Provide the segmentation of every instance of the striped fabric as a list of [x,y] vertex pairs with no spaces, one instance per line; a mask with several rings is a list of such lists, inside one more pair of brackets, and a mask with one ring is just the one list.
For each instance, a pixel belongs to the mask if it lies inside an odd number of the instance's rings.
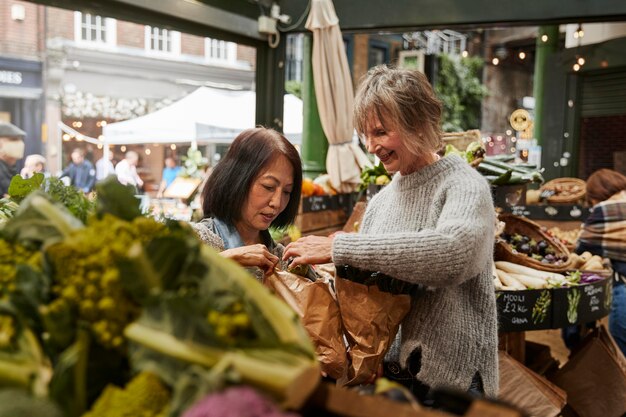
[[[626,192],[622,191],[609,199],[594,206],[591,214],[586,221],[579,239],[577,251],[579,253],[585,250],[603,257],[611,259],[616,270],[622,270],[626,265]],[[626,271],[618,271],[624,275]]]

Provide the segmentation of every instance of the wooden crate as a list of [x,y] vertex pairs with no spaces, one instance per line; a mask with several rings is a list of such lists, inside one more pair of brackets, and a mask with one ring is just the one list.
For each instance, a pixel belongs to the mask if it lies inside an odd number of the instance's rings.
[[312,234],[321,234],[323,230],[334,229],[333,231],[342,229],[347,220],[347,215],[345,211],[341,209],[337,210],[327,210],[304,213],[300,213],[296,218],[295,224],[301,231],[303,235]]

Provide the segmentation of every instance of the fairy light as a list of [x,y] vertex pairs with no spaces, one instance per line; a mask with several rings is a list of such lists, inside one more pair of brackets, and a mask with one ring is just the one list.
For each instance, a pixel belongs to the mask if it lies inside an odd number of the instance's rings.
[[175,144],[171,144],[170,147],[171,150],[176,150],[176,146]]
[[467,58],[468,56],[469,55],[467,50],[463,50],[461,54],[463,58]]
[[518,56],[520,60],[524,60],[526,57],[526,53],[524,51],[520,51],[518,55]]
[[150,155],[151,153],[151,151],[148,147],[146,150],[145,148],[145,153],[146,155]]
[[495,56],[492,60],[492,64],[495,66],[497,66],[499,63],[499,59],[496,57]]
[[577,29],[576,30],[573,35],[575,39],[580,39],[584,37],[584,31],[581,24],[579,24]]
[[577,63],[573,65],[573,70],[577,72],[578,71],[580,70],[580,65]]
[[126,152],[127,149],[126,146],[122,145],[120,148],[121,152]]
[[541,38],[542,42],[544,42],[544,43],[548,41],[549,38],[548,37],[546,34],[542,35]]
[[580,66],[584,65],[586,61],[585,60],[583,57],[579,57],[577,61],[577,62]]
[[62,135],[62,139],[65,141],[69,141],[71,137],[69,134],[66,133]]
[[103,148],[103,144],[98,144],[97,147],[98,149],[102,149]]

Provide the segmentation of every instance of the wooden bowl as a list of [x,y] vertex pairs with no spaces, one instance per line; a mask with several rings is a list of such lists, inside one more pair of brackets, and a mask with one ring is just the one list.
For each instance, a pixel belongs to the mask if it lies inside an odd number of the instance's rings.
[[559,273],[572,269],[573,265],[569,250],[557,239],[546,232],[546,230],[536,223],[525,218],[506,213],[502,213],[498,218],[505,223],[504,233],[513,234],[517,233],[525,235],[537,241],[544,240],[555,250],[555,256],[567,256],[567,260],[557,265],[553,264],[543,263],[524,254],[516,251],[506,242],[500,238],[496,240],[494,256],[496,261],[506,261],[525,266],[539,270]]

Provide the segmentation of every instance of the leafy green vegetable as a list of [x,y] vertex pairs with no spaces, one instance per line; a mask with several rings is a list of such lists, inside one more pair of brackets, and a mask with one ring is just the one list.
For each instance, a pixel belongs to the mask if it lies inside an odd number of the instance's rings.
[[61,240],[74,231],[84,227],[81,221],[72,215],[63,205],[53,202],[44,192],[36,191],[28,195],[19,208],[15,216],[7,222],[2,230],[4,236],[23,245],[35,247],[44,246]]
[[95,202],[86,197],[82,191],[75,187],[71,186],[66,186],[59,178],[51,177],[43,181],[43,189],[50,197],[53,200],[64,205],[71,213],[83,223],[86,223],[88,217],[94,212],[95,206]]
[[106,213],[117,217],[123,220],[130,221],[142,215],[140,208],[140,201],[135,197],[134,188],[130,185],[125,186],[120,183],[115,176],[111,176],[96,185],[97,199],[97,210],[99,217]]
[[[128,261],[135,264],[134,271],[147,271],[138,275],[124,274],[122,279],[127,287],[138,289],[143,285],[153,296],[143,297],[144,307],[140,319],[126,328],[125,335],[132,343],[134,364],[140,369],[156,370],[167,383],[174,384],[190,365],[197,365],[207,369],[222,366],[226,369],[232,369],[244,381],[255,385],[293,404],[301,402],[316,383],[319,371],[312,346],[295,313],[243,270],[204,245],[193,249],[197,243],[182,238],[168,242],[169,247],[176,246],[193,248],[185,252],[191,257],[175,277],[177,270],[162,264],[160,268],[155,267],[156,254],[131,248]],[[153,268],[145,268],[146,264],[152,264]],[[144,284],[131,283],[138,280]],[[128,264],[123,268],[134,268]]]
[[40,189],[45,177],[42,173],[35,173],[31,178],[25,179],[19,175],[15,175],[11,180],[8,190],[8,194],[17,202],[22,201],[27,195],[36,190]]
[[375,166],[371,166],[367,167],[362,171],[360,176],[361,180],[361,183],[359,187],[359,191],[365,190],[371,184],[375,184],[378,177],[382,175],[389,177],[389,173],[386,170],[380,161],[379,164]]

